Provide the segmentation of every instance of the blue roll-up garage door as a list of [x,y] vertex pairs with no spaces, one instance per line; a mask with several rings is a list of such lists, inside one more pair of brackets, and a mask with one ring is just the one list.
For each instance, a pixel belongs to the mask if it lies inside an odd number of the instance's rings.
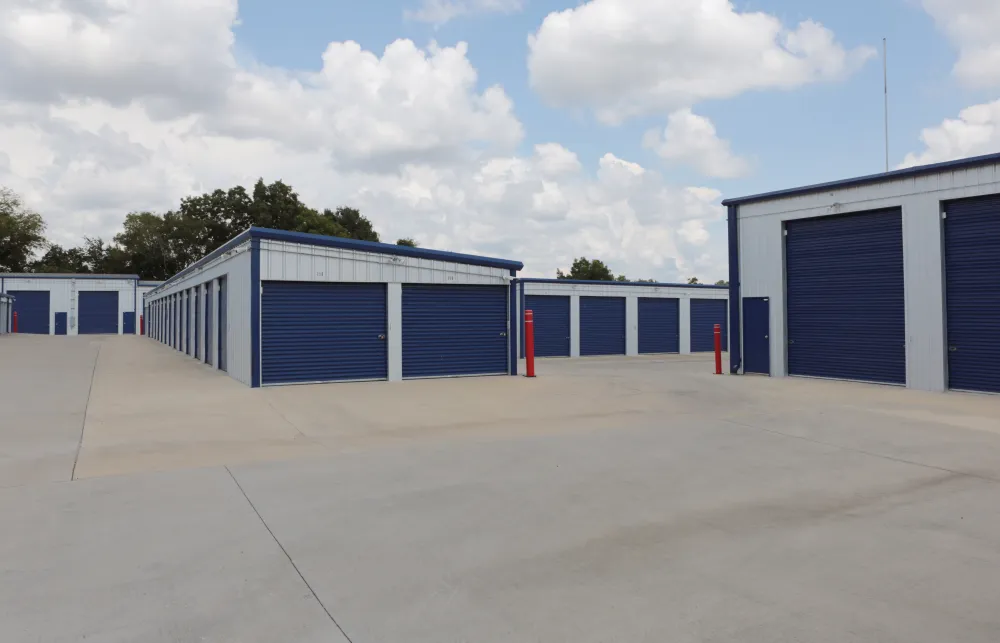
[[679,353],[679,300],[671,298],[638,298],[638,353]]
[[945,222],[945,283],[946,291],[949,388],[958,390],[1000,392],[1000,275],[1000,194],[986,197],[947,203]]
[[626,353],[626,308],[625,299],[621,297],[580,297],[580,356],[619,355]]
[[12,290],[7,292],[14,297],[13,312],[17,313],[18,321],[18,332],[30,334],[50,334],[50,291],[22,291]]
[[788,349],[788,374],[903,384],[906,378],[905,333],[905,306],[901,212],[896,208],[851,215],[795,220],[786,222],[786,270]]
[[82,291],[78,293],[79,311],[79,317],[78,330],[79,334],[118,334],[118,321],[119,317],[118,312],[119,295],[117,291]]
[[468,375],[503,374],[508,372],[507,305],[507,286],[428,285],[403,285],[402,289],[402,374],[404,378]]
[[723,352],[728,350],[727,300],[721,299],[692,299],[690,303],[691,325],[690,332],[691,352],[714,352],[714,326],[718,323],[721,327],[721,342]]
[[570,296],[525,295],[525,309],[533,312],[535,351],[536,357],[570,357]]
[[271,282],[265,281],[263,285],[261,323],[262,385],[270,384],[383,379],[387,377],[387,328],[385,284]]

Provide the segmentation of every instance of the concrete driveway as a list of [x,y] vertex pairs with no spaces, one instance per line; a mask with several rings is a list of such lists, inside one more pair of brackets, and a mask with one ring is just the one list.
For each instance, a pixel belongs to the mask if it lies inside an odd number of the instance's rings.
[[0,512],[9,517],[0,536],[0,641],[408,641],[830,641],[990,641],[1000,640],[1000,502],[1000,398],[806,380],[711,376],[710,360],[680,356],[542,361],[538,379],[494,378],[249,389],[143,338],[1,338],[0,342],[0,406],[8,411],[0,427]]

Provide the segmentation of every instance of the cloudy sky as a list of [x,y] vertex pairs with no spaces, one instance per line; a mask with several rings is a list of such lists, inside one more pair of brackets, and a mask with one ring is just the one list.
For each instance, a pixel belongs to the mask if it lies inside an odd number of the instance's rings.
[[427,247],[521,259],[530,276],[550,276],[580,255],[605,259],[616,272],[671,281],[694,275],[705,281],[726,277],[726,235],[721,198],[876,172],[883,168],[881,37],[889,38],[891,166],[912,165],[1000,150],[1000,3],[995,0],[761,0],[733,3],[720,0],[218,0],[0,0],[0,184],[18,191],[46,218],[52,240],[71,245],[85,235],[112,236],[129,210],[168,210],[183,196],[263,179],[288,181],[314,207],[358,206],[388,241],[410,235]]

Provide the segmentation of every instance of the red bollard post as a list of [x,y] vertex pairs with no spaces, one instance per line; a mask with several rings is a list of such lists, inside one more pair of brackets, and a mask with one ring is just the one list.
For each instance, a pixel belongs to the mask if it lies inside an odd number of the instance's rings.
[[18,312],[14,311],[12,314],[12,324],[11,333],[18,333]]
[[722,375],[721,343],[721,324],[714,324],[714,338],[715,360],[716,375]]
[[145,335],[144,320],[144,315],[140,315],[139,319],[140,331],[140,335]]
[[526,370],[526,377],[532,378],[535,377],[534,360],[534,346],[533,311],[529,310],[525,310],[524,326],[525,330],[525,348]]

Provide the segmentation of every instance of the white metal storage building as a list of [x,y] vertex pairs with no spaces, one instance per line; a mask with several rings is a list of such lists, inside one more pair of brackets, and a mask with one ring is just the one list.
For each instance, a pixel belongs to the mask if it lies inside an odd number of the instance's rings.
[[741,329],[732,339],[731,371],[872,381],[932,391],[957,390],[1000,392],[1000,153],[724,201],[728,205],[731,297],[731,327]]
[[134,334],[138,332],[137,313],[137,275],[54,274],[40,273],[1,273],[0,278],[0,291],[15,296],[13,311],[18,313],[18,333],[69,335],[86,334]]
[[5,334],[11,331],[12,316],[14,299],[12,296],[0,293],[0,334]]
[[518,280],[519,347],[523,357],[523,310],[533,310],[536,353],[537,357],[572,357],[606,355],[636,355],[650,353],[688,353],[714,350],[714,324],[721,324],[724,351],[728,345],[728,286],[666,284],[531,278]]
[[522,266],[520,262],[425,249],[253,227],[147,293],[145,303],[150,336],[253,387],[300,383],[360,380],[397,380],[412,378],[516,373],[515,310],[513,279]]

